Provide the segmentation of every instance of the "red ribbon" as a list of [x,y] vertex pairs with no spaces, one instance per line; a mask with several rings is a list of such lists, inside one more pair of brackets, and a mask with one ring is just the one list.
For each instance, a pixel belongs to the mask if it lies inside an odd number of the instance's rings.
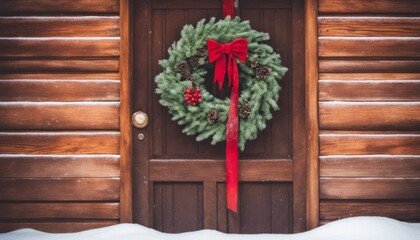
[[225,17],[229,15],[230,15],[232,19],[234,15],[234,0],[223,0],[223,17]]
[[[238,109],[239,87],[239,76],[236,58],[245,63],[247,57],[248,45],[246,38],[238,38],[229,43],[223,44],[211,39],[207,40],[208,52],[210,63],[215,62],[215,67],[214,82],[218,84],[220,89],[222,88],[225,77],[226,69],[227,64],[228,85],[232,86],[228,118],[226,129],[226,182],[227,208],[236,213],[237,211],[238,176]],[[228,61],[226,65],[226,53],[228,56]]]

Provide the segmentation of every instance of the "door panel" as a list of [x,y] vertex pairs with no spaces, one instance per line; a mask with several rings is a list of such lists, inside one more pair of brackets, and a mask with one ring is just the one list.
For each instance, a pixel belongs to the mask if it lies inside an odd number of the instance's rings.
[[[172,121],[169,112],[158,103],[159,96],[153,92],[156,87],[153,78],[162,71],[157,61],[168,57],[167,50],[173,42],[180,38],[180,31],[185,24],[195,24],[203,18],[215,17],[220,20],[222,13],[222,0],[206,1],[166,0],[143,0],[134,2],[134,84],[134,111],[143,111],[148,114],[150,124],[144,129],[133,129],[134,209],[134,218],[136,222],[167,232],[179,232],[210,228],[226,232],[256,233],[267,232],[287,232],[303,230],[304,222],[296,219],[304,219],[305,197],[300,194],[305,186],[306,169],[300,169],[305,160],[305,139],[303,118],[293,116],[298,112],[300,116],[305,109],[298,109],[304,102],[303,74],[304,60],[303,52],[292,47],[303,46],[303,1],[295,1],[287,0],[241,1],[238,15],[244,20],[250,20],[252,28],[269,33],[272,38],[267,42],[282,56],[282,62],[289,70],[280,83],[282,87],[279,103],[281,110],[273,113],[274,118],[267,123],[267,128],[259,134],[258,139],[247,143],[245,152],[239,154],[240,164],[239,211],[237,215],[226,210],[224,165],[225,149],[225,142],[212,146],[209,141],[196,142],[194,137],[182,134],[182,127]],[[216,90],[209,77],[207,88],[220,97],[225,97],[228,92]],[[137,139],[139,132],[146,136],[142,142]]]

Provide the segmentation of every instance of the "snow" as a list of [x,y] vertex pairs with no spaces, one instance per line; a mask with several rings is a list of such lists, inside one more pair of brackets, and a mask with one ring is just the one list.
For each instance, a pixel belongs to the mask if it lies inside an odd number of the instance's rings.
[[22,229],[7,233],[0,234],[0,240],[339,240],[416,240],[420,240],[420,224],[402,222],[388,218],[382,217],[354,217],[335,221],[307,232],[294,234],[227,234],[219,232],[215,230],[204,230],[175,234],[162,233],[158,231],[136,224],[122,224],[74,233],[54,234],[41,232],[31,229]]

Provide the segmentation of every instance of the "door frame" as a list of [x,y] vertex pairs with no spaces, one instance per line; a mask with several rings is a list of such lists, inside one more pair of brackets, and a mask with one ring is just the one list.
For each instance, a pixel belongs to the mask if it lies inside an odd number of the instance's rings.
[[[298,102],[294,101],[293,112],[293,126],[298,128],[298,122],[303,122],[307,131],[293,131],[294,138],[304,134],[305,141],[298,144],[293,144],[294,156],[298,153],[297,146],[301,149],[307,149],[304,156],[300,156],[298,161],[294,163],[294,169],[302,169],[301,173],[293,170],[293,204],[293,219],[294,232],[299,232],[319,226],[319,188],[318,184],[319,178],[319,164],[318,157],[319,153],[318,124],[318,78],[317,39],[317,20],[318,0],[304,0],[293,4],[300,4],[299,8],[304,10],[304,21],[296,24],[301,24],[304,28],[304,32],[291,36],[305,38],[303,46],[293,46],[293,54],[297,51],[305,51],[299,54],[304,54],[305,65],[293,62],[294,66],[301,66],[302,71],[294,71],[293,74],[303,75],[298,77],[304,77],[304,85],[297,88],[305,94],[304,100]],[[133,0],[120,0],[120,79],[121,83],[120,94],[120,216],[120,222],[133,222],[133,196],[139,195],[133,187],[144,182],[133,182],[133,172],[140,172],[144,175],[148,175],[148,169],[136,169],[133,165],[133,138],[138,137],[132,135],[132,129],[131,116],[133,112],[133,66]],[[150,226],[150,211],[145,211],[141,217],[143,225]],[[135,204],[143,204],[150,207],[148,195],[139,197]],[[292,93],[297,95],[295,86]]]

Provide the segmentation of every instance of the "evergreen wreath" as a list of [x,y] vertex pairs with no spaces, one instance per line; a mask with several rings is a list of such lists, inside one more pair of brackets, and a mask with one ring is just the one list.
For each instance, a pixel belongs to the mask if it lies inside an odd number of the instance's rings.
[[206,43],[209,38],[222,43],[227,43],[237,38],[246,38],[248,42],[248,57],[245,63],[237,61],[240,79],[239,114],[240,118],[238,144],[240,150],[244,151],[246,140],[257,139],[257,132],[266,128],[266,121],[272,118],[271,110],[278,110],[279,92],[281,88],[278,82],[287,71],[285,67],[281,66],[280,55],[273,52],[273,48],[262,42],[269,39],[269,34],[260,32],[252,29],[248,21],[241,21],[239,17],[232,19],[228,16],[224,19],[216,22],[212,17],[206,24],[204,19],[198,22],[195,28],[191,25],[185,25],[181,32],[181,38],[169,48],[169,58],[158,62],[164,69],[155,79],[157,86],[156,93],[161,95],[160,104],[168,108],[169,112],[173,115],[172,120],[184,126],[183,132],[189,135],[197,135],[196,140],[201,141],[208,138],[212,138],[213,145],[226,139],[226,124],[228,116],[230,98],[220,99],[214,96],[204,88],[204,82],[210,65],[208,60]]

